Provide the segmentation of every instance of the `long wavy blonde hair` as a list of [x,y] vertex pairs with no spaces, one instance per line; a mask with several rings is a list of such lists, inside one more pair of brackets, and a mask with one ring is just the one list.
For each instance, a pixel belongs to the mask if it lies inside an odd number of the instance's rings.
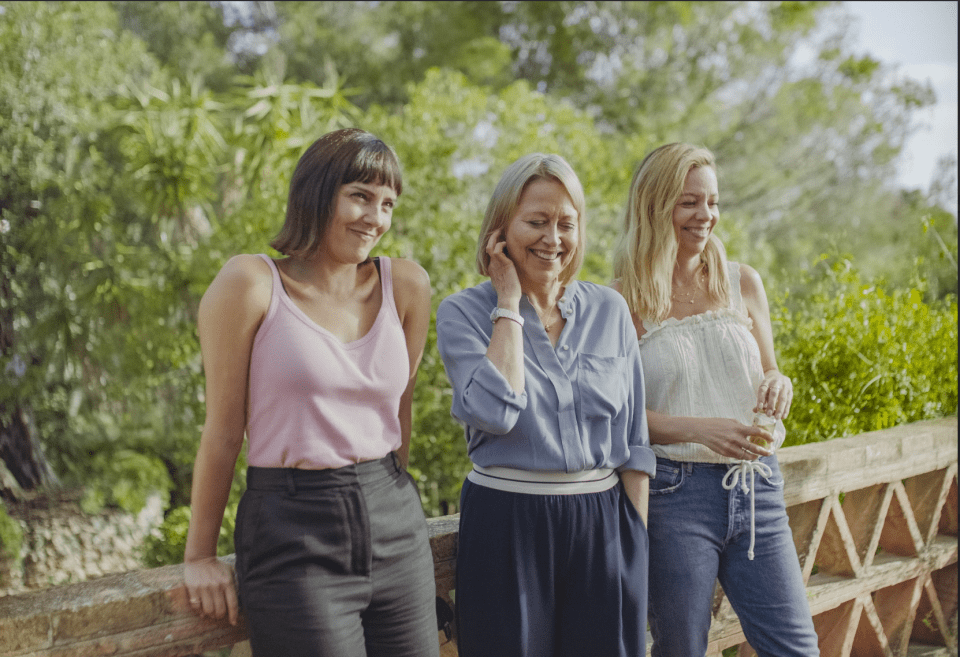
[[[678,242],[673,222],[673,210],[682,193],[687,174],[695,167],[710,167],[716,171],[715,157],[708,149],[684,143],[673,143],[659,147],[647,155],[634,174],[624,214],[622,230],[614,256],[614,274],[631,311],[639,317],[659,323],[667,319],[672,306],[671,293],[678,248]],[[729,303],[730,286],[726,265],[726,252],[720,239],[712,234],[701,256],[701,268],[705,270],[708,296],[723,307]]]

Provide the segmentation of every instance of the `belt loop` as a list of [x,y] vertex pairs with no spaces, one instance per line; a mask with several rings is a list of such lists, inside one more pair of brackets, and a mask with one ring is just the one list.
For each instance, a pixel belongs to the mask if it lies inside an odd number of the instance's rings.
[[290,496],[295,496],[297,491],[291,467],[284,470],[287,486],[287,491]]
[[401,471],[401,465],[399,457],[396,451],[391,451],[391,455],[393,459],[394,466],[397,472]]

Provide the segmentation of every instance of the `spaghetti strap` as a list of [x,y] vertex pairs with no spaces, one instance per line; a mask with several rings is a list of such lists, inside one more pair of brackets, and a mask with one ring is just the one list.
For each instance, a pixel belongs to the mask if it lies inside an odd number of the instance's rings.
[[730,285],[730,301],[729,308],[737,312],[746,313],[742,297],[740,282],[740,266],[738,262],[727,262],[728,277]]
[[261,258],[270,266],[275,287],[280,281],[279,270],[274,260],[267,255],[262,253],[257,255]]
[[381,276],[382,304],[386,304],[389,308],[394,318],[399,322],[399,314],[394,294],[392,270],[392,263],[390,258],[386,256],[380,256],[379,261],[381,269]]

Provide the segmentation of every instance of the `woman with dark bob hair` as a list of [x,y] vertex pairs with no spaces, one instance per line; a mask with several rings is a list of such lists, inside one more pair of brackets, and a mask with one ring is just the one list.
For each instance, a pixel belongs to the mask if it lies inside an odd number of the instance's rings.
[[369,254],[391,224],[392,211],[403,186],[397,155],[383,141],[359,129],[342,129],[322,136],[303,153],[292,177],[285,224],[271,245],[286,257],[275,260],[263,254],[234,256],[222,267],[200,302],[198,325],[206,380],[206,417],[193,476],[192,511],[185,553],[184,577],[191,605],[198,614],[237,622],[238,600],[232,571],[216,559],[216,545],[235,465],[245,433],[248,439],[247,487],[237,511],[235,539],[237,587],[254,656],[425,657],[438,655],[432,554],[416,484],[406,472],[411,428],[411,400],[429,323],[431,290],[427,273],[414,262]]
[[631,308],[647,389],[646,404],[651,442],[657,458],[656,477],[650,482],[650,529],[649,620],[655,657],[701,657],[707,650],[714,590],[717,579],[738,616],[749,645],[762,657],[816,657],[820,652],[783,498],[783,480],[774,451],[785,441],[784,424],[794,395],[791,381],[777,367],[768,302],[759,273],[748,265],[728,261],[722,244],[713,231],[720,218],[716,164],[710,150],[678,142],[653,150],[641,163],[633,177],[614,265],[616,284]]
[[468,453],[474,465],[462,487],[456,594],[460,657],[637,657],[645,654],[647,546],[645,523],[647,480],[656,463],[647,436],[643,383],[636,338],[625,301],[609,287],[575,279],[585,252],[585,204],[582,186],[569,164],[557,155],[533,153],[508,166],[488,203],[477,246],[477,269],[491,280],[445,298],[437,311],[437,345],[453,388],[452,413],[464,427]]

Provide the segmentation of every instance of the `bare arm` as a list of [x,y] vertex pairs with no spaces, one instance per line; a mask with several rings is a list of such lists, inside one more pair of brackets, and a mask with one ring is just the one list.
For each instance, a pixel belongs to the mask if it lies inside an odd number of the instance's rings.
[[393,259],[394,294],[404,332],[410,364],[410,377],[400,401],[399,415],[402,444],[398,453],[403,467],[407,467],[409,462],[409,449],[412,430],[412,399],[419,365],[422,359],[430,320],[432,290],[427,272],[417,264],[410,261]]
[[768,443],[772,438],[770,433],[760,428],[743,424],[735,420],[724,418],[679,417],[662,414],[648,410],[647,417],[651,444],[672,444],[689,442],[702,444],[720,455],[736,459],[753,460],[759,456],[767,456],[773,452],[750,441],[751,437],[761,438]]
[[246,422],[248,372],[253,339],[269,304],[272,278],[267,264],[255,256],[238,256],[227,262],[201,299],[198,322],[206,383],[206,417],[193,475],[191,515],[185,552],[185,581],[192,606],[199,613],[217,618],[227,615],[232,624],[236,624],[238,611],[232,572],[216,560],[216,546],[237,458],[242,445]]
[[626,494],[637,510],[646,526],[647,522],[649,493],[649,477],[647,473],[634,470],[623,470],[619,473]]
[[[515,392],[524,392],[525,380],[523,354],[523,333],[520,324],[511,320],[501,318],[494,325],[489,346],[486,354],[488,358],[506,379]],[[498,239],[499,235],[493,234],[487,245],[487,252],[490,256],[488,271],[492,284],[498,295],[498,306],[519,313],[519,303],[521,296],[521,289],[519,280],[514,264],[503,250],[506,243]]]
[[752,332],[759,346],[764,375],[758,391],[757,405],[755,411],[763,410],[777,419],[782,419],[788,416],[793,397],[792,380],[780,372],[777,365],[769,307],[761,277],[752,267],[741,264],[741,292],[749,315],[753,324]]

